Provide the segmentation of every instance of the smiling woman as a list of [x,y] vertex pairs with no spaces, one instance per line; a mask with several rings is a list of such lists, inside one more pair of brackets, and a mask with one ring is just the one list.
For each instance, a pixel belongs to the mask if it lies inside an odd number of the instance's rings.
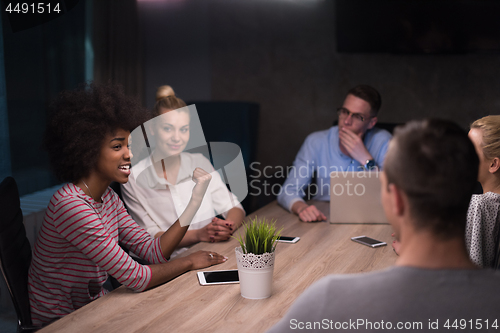
[[[154,237],[159,237],[172,227],[173,223],[182,212],[189,199],[191,188],[194,184],[189,181],[194,169],[198,167],[210,172],[213,178],[198,213],[194,217],[190,227],[179,244],[179,248],[172,256],[178,255],[188,247],[199,242],[215,242],[226,241],[241,224],[245,213],[236,196],[228,190],[225,183],[207,158],[198,150],[191,149],[200,143],[199,136],[203,134],[194,106],[187,107],[185,102],[176,96],[172,88],[166,85],[158,88],[157,101],[152,113],[152,118],[147,125],[148,139],[154,148],[151,154],[134,164],[132,173],[128,182],[122,185],[122,193],[124,201],[132,217]],[[203,137],[201,147],[208,147]],[[215,217],[220,214],[224,219]]]
[[96,166],[96,173],[101,176],[103,182],[108,183],[115,181],[122,183],[127,182],[130,171],[131,162],[130,161],[131,156],[128,143],[130,132],[122,129],[118,129],[113,133],[107,135],[104,140],[104,144],[101,149],[100,154],[100,158]]
[[[51,106],[45,142],[55,173],[61,180],[69,182],[56,192],[48,205],[45,218],[34,246],[33,257],[29,273],[29,292],[32,320],[35,325],[50,322],[75,310],[106,293],[103,285],[110,274],[122,284],[137,291],[141,291],[167,281],[188,270],[202,268],[225,261],[225,258],[215,253],[200,251],[177,260],[166,262],[188,229],[179,220],[188,225],[199,208],[211,179],[211,175],[200,169],[195,169],[192,178],[195,183],[189,205],[170,230],[155,240],[130,217],[119,198],[109,187],[112,181],[126,183],[130,174],[131,154],[128,147],[130,131],[142,123],[147,112],[115,86],[99,86],[90,84],[73,91],[63,92]],[[153,265],[141,265],[135,261],[120,247],[119,243],[146,261]]]

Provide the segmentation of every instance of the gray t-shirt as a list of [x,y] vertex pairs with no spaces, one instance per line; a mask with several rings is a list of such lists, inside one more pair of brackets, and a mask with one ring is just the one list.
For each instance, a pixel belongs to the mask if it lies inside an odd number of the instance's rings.
[[436,270],[407,267],[392,267],[382,271],[348,275],[332,275],[324,278],[314,284],[303,293],[292,306],[287,314],[269,332],[316,331],[348,331],[378,332],[388,330],[394,331],[451,332],[455,331],[468,332],[500,332],[500,273],[488,269],[454,270]]

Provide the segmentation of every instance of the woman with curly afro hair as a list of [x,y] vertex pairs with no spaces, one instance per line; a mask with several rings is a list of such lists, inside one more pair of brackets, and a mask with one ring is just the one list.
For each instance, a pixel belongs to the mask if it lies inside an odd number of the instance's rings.
[[[120,199],[109,187],[111,182],[126,183],[130,174],[130,162],[129,139],[130,131],[143,123],[147,114],[136,101],[125,95],[117,86],[88,84],[75,90],[62,92],[51,105],[47,125],[45,143],[53,169],[60,180],[69,182],[56,192],[49,203],[44,220],[34,247],[28,286],[33,324],[38,325],[50,322],[70,313],[106,293],[103,285],[109,274],[122,284],[137,291],[142,291],[167,281],[191,269],[198,269],[223,262],[227,259],[216,253],[202,251],[171,261],[167,260],[185,234],[191,220],[198,210],[211,178],[210,174],[201,169],[195,169],[193,180],[196,184],[187,208],[171,228],[159,238],[154,239],[129,216]],[[119,243],[151,264],[143,265],[136,262],[120,247]]]

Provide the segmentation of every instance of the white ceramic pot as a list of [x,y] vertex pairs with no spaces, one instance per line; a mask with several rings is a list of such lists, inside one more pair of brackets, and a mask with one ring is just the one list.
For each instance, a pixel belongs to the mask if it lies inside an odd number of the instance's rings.
[[265,253],[261,255],[257,255],[250,253],[244,254],[241,247],[235,248],[240,287],[242,297],[250,299],[261,299],[270,297],[272,292],[272,286],[274,266],[275,253]]

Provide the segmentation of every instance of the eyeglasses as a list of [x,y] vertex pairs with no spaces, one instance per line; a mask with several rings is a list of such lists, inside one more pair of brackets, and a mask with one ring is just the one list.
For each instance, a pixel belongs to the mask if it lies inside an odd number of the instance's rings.
[[354,113],[343,107],[341,107],[337,109],[337,112],[338,116],[342,115],[346,117],[346,118],[350,116],[348,115],[352,115],[352,118],[360,122],[365,122],[363,121],[367,118],[366,117],[359,113]]

